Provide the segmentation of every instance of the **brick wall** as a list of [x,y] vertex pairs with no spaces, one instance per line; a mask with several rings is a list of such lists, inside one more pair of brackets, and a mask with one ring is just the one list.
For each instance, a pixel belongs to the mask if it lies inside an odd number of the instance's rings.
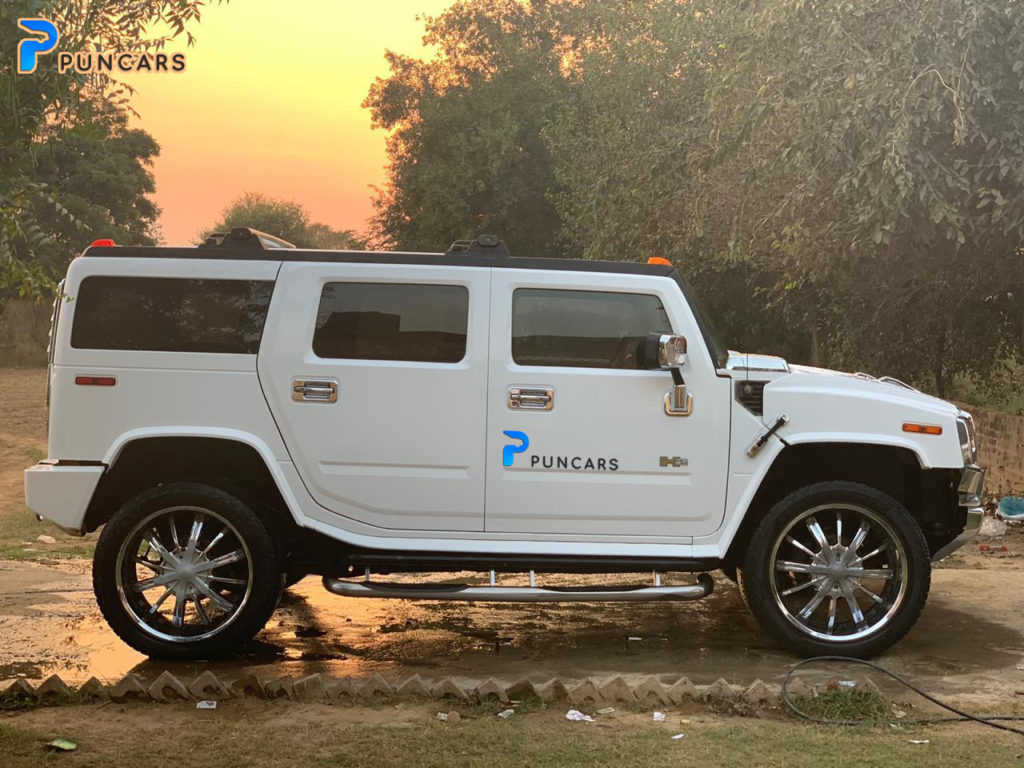
[[1010,495],[1024,496],[1024,416],[987,410],[971,406],[965,406],[974,417],[979,440],[979,464],[987,470],[986,488],[989,495],[999,497]]

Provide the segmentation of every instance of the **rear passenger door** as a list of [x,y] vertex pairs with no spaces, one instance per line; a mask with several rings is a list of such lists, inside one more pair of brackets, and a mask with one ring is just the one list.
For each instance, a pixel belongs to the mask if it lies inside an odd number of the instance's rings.
[[489,270],[457,267],[445,268],[393,264],[284,263],[278,278],[258,365],[264,391],[302,482],[320,505],[335,514],[373,528],[412,531],[483,531],[484,514],[484,462]]

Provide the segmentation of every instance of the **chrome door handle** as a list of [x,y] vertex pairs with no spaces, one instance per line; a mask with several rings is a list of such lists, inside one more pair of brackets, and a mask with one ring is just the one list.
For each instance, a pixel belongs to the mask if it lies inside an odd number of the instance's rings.
[[333,403],[337,401],[338,395],[338,381],[327,379],[310,380],[306,379],[292,379],[292,400],[302,402],[312,402]]
[[508,387],[507,405],[510,409],[525,410],[549,410],[553,409],[554,389],[547,387]]

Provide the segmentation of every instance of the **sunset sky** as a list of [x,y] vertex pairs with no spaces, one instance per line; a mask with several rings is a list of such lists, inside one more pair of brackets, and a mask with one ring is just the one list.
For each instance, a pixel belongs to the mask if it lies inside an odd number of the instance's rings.
[[301,202],[313,218],[339,228],[363,229],[371,211],[371,187],[384,181],[385,133],[371,130],[369,112],[360,106],[374,78],[386,74],[385,50],[422,55],[423,24],[416,15],[435,15],[453,0],[384,0],[366,4],[345,0],[235,0],[225,5],[210,5],[193,29],[198,42],[191,48],[173,47],[188,52],[185,73],[139,74],[126,78],[138,91],[132,104],[141,117],[136,123],[153,135],[163,149],[154,167],[163,236],[168,244],[189,243],[238,194],[249,190]]

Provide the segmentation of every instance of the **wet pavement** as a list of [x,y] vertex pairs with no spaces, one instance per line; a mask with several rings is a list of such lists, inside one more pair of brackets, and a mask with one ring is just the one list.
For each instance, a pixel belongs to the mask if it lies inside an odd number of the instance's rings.
[[[93,676],[112,682],[130,671],[150,680],[165,669],[188,677],[208,668],[229,677],[251,670],[268,679],[319,672],[334,676],[379,674],[392,681],[415,673],[434,679],[445,676],[478,680],[492,676],[509,682],[525,675],[541,682],[555,675],[576,678],[617,674],[654,674],[673,680],[685,675],[700,684],[722,677],[743,685],[757,678],[777,682],[796,658],[775,644],[747,613],[733,584],[719,577],[712,597],[692,603],[498,604],[341,598],[326,592],[314,576],[289,589],[266,629],[235,659],[209,662],[171,663],[148,660],[121,643],[107,627],[94,604],[87,562],[66,561],[49,565],[0,561],[0,680],[22,675],[36,681],[56,672],[71,683]],[[937,569],[928,606],[910,635],[878,661],[933,691],[980,701],[1022,700],[1015,692],[1024,689],[1024,601],[1020,596],[1020,570]],[[594,583],[620,583],[625,577],[586,577]],[[581,577],[552,576],[544,582],[566,584]],[[500,583],[518,583],[523,577],[508,575]],[[682,574],[674,580],[687,583],[692,577]]]

